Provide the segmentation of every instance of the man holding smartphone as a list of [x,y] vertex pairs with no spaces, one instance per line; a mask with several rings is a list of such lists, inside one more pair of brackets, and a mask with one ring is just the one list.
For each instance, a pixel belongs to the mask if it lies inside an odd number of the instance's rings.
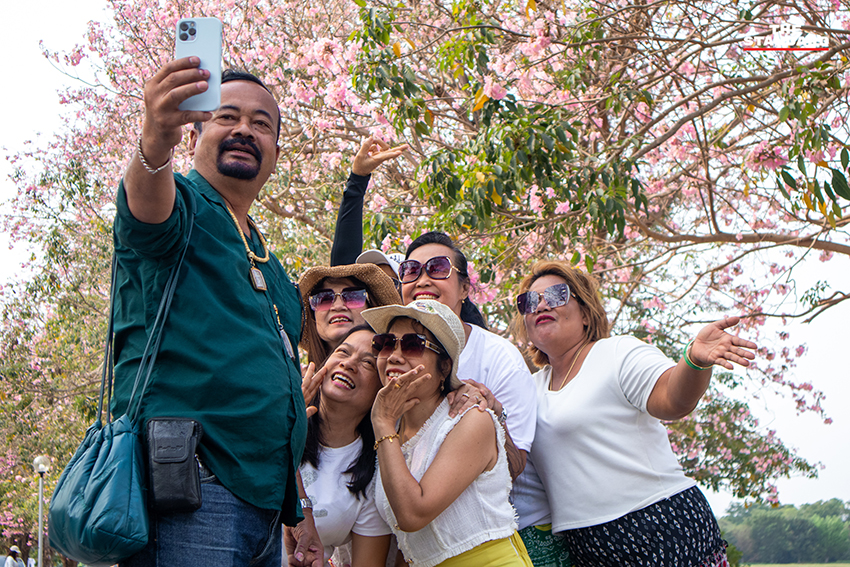
[[[221,105],[212,112],[179,110],[178,106],[192,95],[207,91],[210,72],[200,68],[197,56],[167,62],[145,86],[145,117],[142,131],[117,192],[114,237],[118,267],[115,285],[115,395],[112,408],[116,416],[125,412],[141,355],[169,272],[186,243],[191,200],[196,202],[194,225],[148,391],[144,395],[140,420],[164,416],[190,418],[202,424],[203,433],[197,453],[200,466],[202,506],[196,512],[153,513],[148,546],[121,565],[176,566],[247,565],[277,567],[281,565],[281,524],[294,525],[302,518],[296,475],[305,443],[306,419],[296,347],[300,338],[301,309],[298,293],[247,212],[275,168],[279,152],[280,112],[270,91],[255,75],[228,71],[222,74]],[[171,158],[182,137],[182,126],[194,123],[188,143],[195,168],[184,176],[172,171]],[[298,564],[311,565],[322,548],[309,534],[296,552]]]

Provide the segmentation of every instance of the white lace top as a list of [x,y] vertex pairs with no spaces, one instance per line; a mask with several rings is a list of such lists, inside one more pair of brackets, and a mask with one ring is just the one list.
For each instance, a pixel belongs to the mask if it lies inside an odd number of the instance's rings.
[[[410,565],[431,567],[486,542],[511,536],[517,527],[516,514],[509,501],[511,482],[505,449],[505,433],[492,411],[488,410],[496,427],[498,451],[497,464],[489,471],[485,471],[445,510],[423,529],[409,533],[400,530],[383,488],[379,468],[377,474],[375,498],[379,513],[391,528],[398,539],[399,547]],[[433,461],[441,445],[463,414],[450,419],[448,402],[444,399],[431,416],[413,438],[402,445],[402,451],[411,474],[419,481]]]

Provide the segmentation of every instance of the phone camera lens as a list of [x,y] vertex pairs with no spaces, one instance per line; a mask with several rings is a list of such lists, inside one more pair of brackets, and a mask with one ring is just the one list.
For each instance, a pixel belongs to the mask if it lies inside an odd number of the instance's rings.
[[179,35],[181,41],[187,41],[189,37],[186,33],[181,33],[180,36]]
[[194,36],[196,33],[196,29],[194,28],[190,28],[188,32],[190,36]]
[[182,31],[186,31],[189,27],[188,23],[184,22],[183,21],[180,25],[180,30]]

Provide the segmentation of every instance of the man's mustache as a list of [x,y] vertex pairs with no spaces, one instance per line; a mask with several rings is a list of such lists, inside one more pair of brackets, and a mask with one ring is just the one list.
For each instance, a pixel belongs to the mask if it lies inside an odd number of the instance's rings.
[[219,147],[219,155],[221,155],[225,152],[230,150],[237,149],[241,151],[247,151],[253,155],[259,162],[262,161],[261,152],[257,145],[251,140],[247,138],[230,138],[222,142]]

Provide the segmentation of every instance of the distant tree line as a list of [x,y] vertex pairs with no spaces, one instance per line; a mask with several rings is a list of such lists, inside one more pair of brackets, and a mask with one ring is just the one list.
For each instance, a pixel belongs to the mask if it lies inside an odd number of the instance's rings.
[[720,519],[720,525],[727,541],[742,552],[742,563],[825,563],[850,559],[850,503],[836,499],[801,505],[799,509],[792,505],[774,506],[767,504],[731,504],[727,515]]

